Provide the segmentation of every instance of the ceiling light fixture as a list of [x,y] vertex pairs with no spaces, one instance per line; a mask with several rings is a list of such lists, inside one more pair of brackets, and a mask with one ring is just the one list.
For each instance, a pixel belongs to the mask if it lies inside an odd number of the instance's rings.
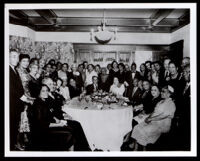
[[103,19],[101,25],[103,26],[98,26],[97,29],[97,31],[94,31],[94,29],[91,29],[90,36],[90,40],[93,41],[94,41],[94,38],[98,43],[103,44],[105,44],[109,42],[112,39],[116,40],[117,36],[117,28],[111,29],[106,28],[105,12],[105,11],[104,9],[103,15]]

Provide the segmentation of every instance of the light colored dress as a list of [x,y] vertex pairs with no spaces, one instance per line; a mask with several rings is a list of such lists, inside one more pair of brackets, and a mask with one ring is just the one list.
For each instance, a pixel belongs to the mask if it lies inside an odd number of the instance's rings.
[[88,72],[88,70],[86,70],[85,74],[86,72],[85,86],[86,84],[86,86],[93,83],[92,81],[92,77],[95,76],[99,77],[98,76],[97,73],[93,70],[92,72]]
[[62,87],[61,85],[60,90],[60,92],[59,92],[65,99],[66,100],[70,99],[69,91],[68,87]]
[[24,92],[27,97],[31,97],[30,92],[28,86],[29,82],[31,79],[30,75],[29,74],[26,69],[22,69],[18,67],[17,70],[19,74],[20,78],[22,82],[22,87],[23,85]]
[[[31,76],[29,74],[26,69],[22,69],[18,67],[17,70],[19,74],[20,78],[22,82],[23,90],[24,88],[24,93],[27,97],[31,98],[31,96],[28,86],[30,79],[31,81]],[[25,109],[22,113],[21,111],[21,116],[19,125],[19,129],[18,129],[20,133],[29,132],[30,132],[30,128],[29,119],[27,115],[27,111]]]
[[21,118],[19,126],[19,132],[21,133],[26,132],[30,132],[30,127],[29,120],[27,114],[26,110],[25,112],[24,110],[21,114]]
[[152,121],[149,123],[142,122],[135,126],[132,132],[131,137],[135,139],[140,144],[144,146],[145,146],[150,143],[154,144],[160,136],[162,133],[166,133],[169,132],[171,125],[171,121],[174,116],[174,115],[176,108],[174,103],[170,97],[169,99],[163,100],[160,101],[156,106],[153,113],[149,116],[152,117],[164,118],[156,121]]
[[158,73],[157,72],[153,72],[155,73],[152,73],[151,77],[152,76],[153,85],[154,84],[158,84],[159,78]]
[[110,88],[110,92],[111,92],[116,95],[123,95],[123,94],[125,91],[124,83],[123,85],[122,83],[120,87],[116,86],[118,85],[113,84]]
[[64,81],[67,81],[67,73],[62,71],[63,70],[59,70],[58,73],[58,77]]

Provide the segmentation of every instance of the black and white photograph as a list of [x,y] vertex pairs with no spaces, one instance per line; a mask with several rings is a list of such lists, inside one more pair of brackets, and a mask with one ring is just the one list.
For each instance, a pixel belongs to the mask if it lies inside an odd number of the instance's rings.
[[5,125],[5,156],[17,157],[58,156],[134,156],[197,156],[197,138],[196,71],[196,3],[160,3],[100,4],[42,4],[5,4],[5,50],[4,54],[5,70],[5,103],[4,107]]

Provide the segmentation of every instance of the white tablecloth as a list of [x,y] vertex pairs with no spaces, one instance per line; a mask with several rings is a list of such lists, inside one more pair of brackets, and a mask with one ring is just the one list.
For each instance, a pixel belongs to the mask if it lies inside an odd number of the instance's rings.
[[[70,103],[63,106],[63,111],[64,111],[73,117],[73,119],[80,122],[81,124],[89,144],[91,149],[94,150],[95,148],[104,150],[105,151],[120,151],[120,148],[123,142],[123,138],[132,128],[132,121],[133,115],[132,108],[130,107],[126,107],[120,106],[116,104],[111,104],[112,109],[108,108],[108,105],[104,106],[105,108],[101,110],[97,108],[96,104],[92,103],[87,103],[84,101],[79,102],[76,97],[74,99],[70,101]],[[88,107],[87,110],[83,108]]]

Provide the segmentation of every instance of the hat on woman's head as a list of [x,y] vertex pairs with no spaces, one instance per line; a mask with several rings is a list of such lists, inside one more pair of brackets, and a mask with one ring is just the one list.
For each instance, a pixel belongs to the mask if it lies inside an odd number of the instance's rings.
[[172,86],[168,85],[167,88],[171,93],[174,93],[174,88]]

